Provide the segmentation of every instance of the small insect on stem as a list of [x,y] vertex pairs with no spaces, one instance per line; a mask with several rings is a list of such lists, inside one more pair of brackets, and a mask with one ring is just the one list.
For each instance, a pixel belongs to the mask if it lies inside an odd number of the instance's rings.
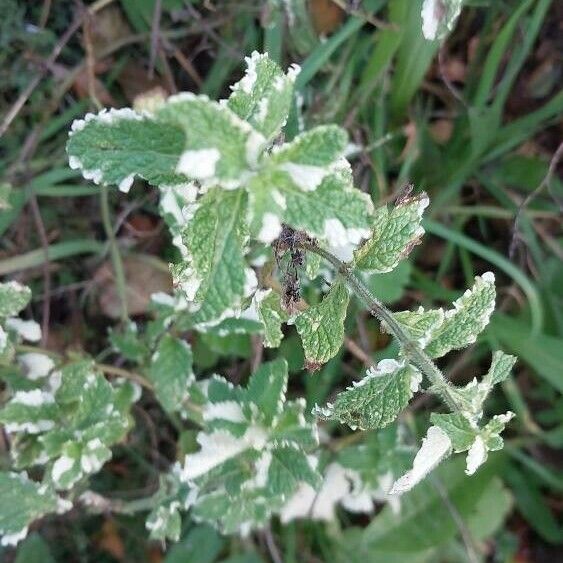
[[[300,288],[300,282],[298,273],[298,269],[304,266],[305,260],[305,253],[301,247],[302,242],[306,239],[311,242],[313,240],[302,231],[298,231],[286,224],[282,224],[282,230],[279,237],[273,244],[274,254],[278,268],[283,272],[282,281],[283,286],[282,299],[283,306],[289,314],[295,313],[297,309],[297,304],[301,301]],[[289,259],[286,264],[282,264],[282,259],[289,254]]]

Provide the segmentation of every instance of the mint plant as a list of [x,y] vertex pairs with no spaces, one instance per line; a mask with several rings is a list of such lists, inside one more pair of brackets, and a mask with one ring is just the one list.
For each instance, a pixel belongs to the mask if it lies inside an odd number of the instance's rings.
[[[282,131],[292,106],[296,65],[286,73],[266,55],[254,53],[247,59],[246,74],[219,103],[191,93],[175,95],[148,110],[104,110],[74,122],[68,143],[69,164],[95,183],[116,185],[126,193],[138,178],[160,190],[160,209],[179,254],[171,269],[175,283],[174,295],[156,294],[152,297],[152,318],[142,328],[131,322],[110,333],[111,346],[142,376],[123,370],[108,372],[87,356],[65,363],[22,345],[22,340],[38,341],[41,332],[35,323],[15,317],[29,302],[30,291],[14,283],[0,286],[0,352],[10,395],[0,414],[10,439],[14,473],[0,473],[0,494],[17,494],[26,508],[13,517],[9,504],[0,510],[0,530],[5,544],[17,543],[35,518],[78,505],[89,511],[149,512],[146,524],[152,538],[178,540],[183,512],[229,533],[247,534],[277,516],[284,522],[299,518],[334,520],[337,505],[353,512],[373,512],[375,502],[389,502],[393,510],[400,510],[400,495],[411,489],[452,453],[466,453],[466,474],[471,475],[486,461],[488,452],[503,448],[501,434],[513,413],[484,418],[484,403],[494,386],[508,377],[516,358],[496,351],[488,374],[462,387],[453,385],[434,360],[472,344],[488,323],[495,306],[495,279],[491,271],[476,277],[474,285],[448,308],[390,312],[366,287],[368,277],[393,271],[423,236],[422,216],[430,201],[425,193],[404,195],[392,206],[374,207],[369,197],[354,187],[351,167],[346,159],[347,133],[337,126],[318,126],[284,143]],[[354,295],[399,343],[398,357],[384,359],[325,404],[307,408],[304,399],[288,397],[288,365],[283,358],[263,363],[240,385],[218,375],[201,379],[193,367],[193,350],[182,336],[189,330],[208,338],[242,334],[261,335],[265,348],[278,348],[284,337],[284,325],[294,325],[304,349],[306,367],[313,372],[335,356],[344,342],[347,309]],[[87,488],[91,477],[112,457],[112,446],[125,439],[132,424],[130,409],[140,396],[140,382],[177,424],[198,428],[197,443],[161,477],[159,491],[143,500],[116,503]],[[430,413],[431,424],[413,462],[397,419],[417,391],[435,394],[448,411]],[[364,432],[357,441],[334,448],[326,420]],[[313,295],[323,278],[329,289],[315,302],[307,305],[302,295]],[[41,467],[41,482],[27,479],[26,468]],[[277,268],[278,278],[265,274]]]

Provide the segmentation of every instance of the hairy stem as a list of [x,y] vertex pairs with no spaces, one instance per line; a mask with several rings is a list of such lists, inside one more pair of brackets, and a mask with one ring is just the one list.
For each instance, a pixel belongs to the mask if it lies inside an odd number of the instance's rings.
[[405,354],[414,365],[425,375],[432,385],[432,390],[438,394],[452,411],[462,410],[454,387],[444,376],[432,360],[417,343],[410,338],[396,321],[390,311],[375,297],[371,293],[361,280],[357,277],[350,267],[330,252],[320,247],[310,238],[299,240],[298,244],[305,250],[316,254],[332,264],[343,277],[354,292],[365,304],[371,314],[385,324],[390,332],[399,340]]

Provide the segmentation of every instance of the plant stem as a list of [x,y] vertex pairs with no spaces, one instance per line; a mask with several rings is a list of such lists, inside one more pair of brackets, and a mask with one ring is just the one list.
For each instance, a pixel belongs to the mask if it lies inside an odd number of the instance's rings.
[[452,411],[462,410],[462,407],[454,387],[444,376],[432,360],[415,341],[410,338],[396,321],[390,311],[375,297],[371,293],[361,280],[357,277],[349,266],[327,250],[320,247],[311,239],[303,237],[298,243],[302,248],[318,255],[333,265],[343,277],[354,292],[365,304],[371,314],[385,324],[390,332],[399,340],[405,354],[414,365],[425,375],[432,385],[432,390],[440,396]]
[[100,193],[101,214],[105,232],[109,242],[112,262],[115,278],[116,287],[120,302],[121,308],[121,318],[124,323],[128,321],[126,281],[123,265],[110,216],[108,192],[107,186],[100,186]]
[[145,497],[129,501],[118,499],[110,499],[92,491],[88,490],[79,497],[80,502],[87,508],[90,513],[99,514],[110,512],[114,513],[131,515],[141,511],[148,511],[155,507],[155,500],[153,496]]

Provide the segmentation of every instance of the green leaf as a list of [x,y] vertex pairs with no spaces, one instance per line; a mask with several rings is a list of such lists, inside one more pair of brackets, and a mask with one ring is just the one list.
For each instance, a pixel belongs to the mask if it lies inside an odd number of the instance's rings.
[[[307,176],[319,174],[321,178],[329,171],[326,169],[343,157],[348,139],[346,131],[335,125],[321,125],[299,135],[289,143],[284,144],[273,151],[268,163],[275,164],[277,168],[286,171],[297,186],[306,191],[310,191],[316,188],[315,182],[316,178],[306,179]],[[322,170],[314,170],[318,167]]]
[[314,487],[320,486],[320,477],[315,468],[311,467],[311,463],[304,452],[300,449],[289,445],[282,444],[265,451],[257,462],[259,468],[258,473],[258,478],[265,478],[265,486],[268,488],[269,494],[276,496],[280,495],[285,496],[289,495],[295,491],[300,483],[307,483]]
[[148,352],[147,347],[140,337],[136,323],[129,321],[121,331],[110,329],[109,336],[109,340],[114,349],[126,359],[134,362],[141,363],[144,357]]
[[442,429],[448,436],[452,442],[452,446],[455,452],[460,452],[467,451],[473,443],[478,433],[478,429],[472,427],[468,419],[460,413],[450,414],[442,414],[432,413],[430,419],[432,423]]
[[365,377],[337,395],[333,403],[329,403],[324,407],[315,407],[313,414],[324,420],[336,420],[349,425],[353,429],[358,428],[364,430],[368,429],[381,428],[391,423],[406,406],[412,395],[411,384],[417,375],[416,369],[409,365],[405,366],[393,360],[383,360],[374,368],[369,369]]
[[337,165],[325,170],[315,190],[306,191],[295,184],[287,173],[268,166],[251,179],[247,187],[249,195],[249,223],[252,236],[263,242],[271,243],[279,234],[284,223],[327,241],[333,246],[344,246],[349,243],[358,243],[370,230],[372,205],[368,196],[353,186],[351,167],[346,161],[340,161]]
[[348,290],[342,281],[336,281],[320,303],[310,307],[305,311],[298,314],[295,320],[295,326],[302,340],[307,365],[310,369],[314,369],[325,363],[336,355],[342,345],[344,337],[344,324],[349,298]]
[[31,299],[31,290],[27,287],[22,285],[14,281],[4,283],[0,283],[0,319],[17,315],[21,310],[25,308]]
[[80,480],[86,476],[99,471],[106,461],[111,458],[111,450],[103,444],[99,438],[94,438],[86,442],[70,441],[66,443],[62,450],[62,455],[51,465],[50,478],[52,483],[57,490],[69,490]]
[[73,124],[67,147],[71,169],[80,169],[85,179],[92,179],[95,183],[117,184],[122,191],[128,191],[136,175],[157,186],[182,184],[191,179],[210,184],[220,182],[226,187],[236,187],[240,185],[250,168],[256,166],[265,139],[228,108],[210,100],[205,96],[183,93],[170,98],[152,114],[136,112],[128,108],[117,110],[103,110],[97,115],[89,114],[82,120],[76,120]]
[[279,66],[265,54],[260,54],[255,51],[250,56],[245,58],[247,68],[244,77],[232,87],[233,91],[228,100],[228,107],[236,114],[251,125],[268,139],[274,138],[285,124],[289,113],[293,92],[293,88],[297,67],[292,67],[289,73],[285,75]]
[[244,259],[247,240],[244,218],[246,199],[244,192],[212,189],[199,200],[197,210],[184,231],[183,238],[186,254],[182,263],[175,268],[174,273],[177,283],[184,292],[188,301],[193,302],[192,308],[197,311],[194,317],[194,323],[209,323],[216,324],[218,319],[241,306],[241,302],[247,291],[247,284],[255,278],[254,274],[248,267]]
[[420,346],[424,348],[429,341],[432,333],[443,323],[444,317],[444,313],[442,309],[432,310],[425,310],[421,307],[416,311],[405,311],[393,313],[394,318],[411,340],[417,341]]
[[247,400],[256,405],[262,414],[266,425],[271,425],[275,417],[281,414],[286,399],[286,395],[288,378],[288,369],[287,362],[282,357],[277,360],[263,364],[250,378],[247,387],[246,396]]
[[190,178],[213,185],[219,183],[224,187],[232,188],[242,186],[250,169],[256,167],[260,154],[265,143],[265,138],[226,106],[210,100],[205,96],[197,96],[191,93],[181,93],[168,99],[166,104],[157,111],[156,117],[166,121],[173,126],[179,126],[184,130],[185,138],[183,150],[176,167],[176,172],[181,173]]
[[258,319],[262,322],[264,329],[264,346],[268,348],[277,348],[281,343],[283,336],[281,325],[288,320],[289,316],[286,311],[282,307],[279,294],[270,289],[266,290],[258,290],[254,298],[256,305]]
[[1,545],[15,545],[27,535],[29,525],[35,520],[46,514],[57,512],[63,512],[71,508],[71,502],[60,499],[49,487],[35,482],[28,479],[25,473],[18,474],[16,473],[0,472],[0,497],[2,501],[0,505],[0,527]]
[[479,334],[486,326],[495,307],[495,293],[494,276],[491,272],[487,272],[481,276],[476,276],[473,288],[465,292],[463,296],[453,303],[453,309],[448,310],[445,314],[444,322],[433,332],[430,342],[426,348],[427,353],[433,358],[441,357],[450,351],[463,348],[474,342]]
[[172,501],[158,506],[151,511],[146,520],[146,527],[150,532],[149,537],[151,539],[164,541],[168,539],[172,541],[179,541],[181,530],[181,517],[178,508],[178,504]]
[[146,519],[145,526],[150,532],[150,538],[163,541],[167,540],[178,541],[180,537],[182,525],[182,521],[180,511],[187,511],[192,505],[195,498],[194,492],[187,485],[180,482],[178,478],[177,470],[177,466],[173,466],[169,472],[160,474],[160,485],[158,491],[153,495],[152,499],[154,503],[153,508]]
[[171,546],[166,555],[165,563],[214,563],[222,550],[224,540],[216,530],[207,525],[197,525],[191,529],[185,538],[178,544]]
[[6,431],[10,433],[23,432],[30,434],[38,434],[52,429],[57,425],[59,414],[59,408],[55,402],[55,398],[51,392],[35,389],[28,391],[17,391],[7,404],[0,411],[0,421],[4,426]]
[[195,518],[217,525],[224,534],[238,533],[244,536],[248,535],[251,529],[264,526],[268,521],[271,513],[271,509],[261,491],[251,490],[241,490],[239,494],[231,496],[228,492],[223,490],[208,494],[201,498],[193,509],[192,513]]
[[517,359],[515,356],[508,355],[501,351],[495,351],[493,355],[491,366],[483,381],[487,386],[491,387],[507,379]]
[[504,430],[506,425],[513,417],[515,414],[509,411],[507,413],[493,416],[491,420],[486,424],[482,430],[482,436],[488,451],[494,451],[502,449],[503,445],[503,441],[500,435]]
[[186,183],[187,177],[175,171],[186,144],[185,134],[179,124],[158,121],[152,116],[137,113],[129,108],[105,110],[97,114],[87,114],[84,119],[77,120],[73,123],[67,146],[70,168],[79,169],[84,177],[97,183],[115,184],[123,191],[128,192],[136,175],[155,186]]
[[283,503],[303,479],[309,482],[317,482],[318,477],[306,453],[318,445],[316,427],[306,421],[304,414],[305,401],[286,401],[288,370],[286,360],[280,359],[263,365],[250,378],[246,389],[233,385],[218,376],[213,376],[200,388],[207,401],[202,401],[202,430],[196,437],[201,449],[186,456],[181,475],[182,481],[190,485],[194,483],[199,492],[194,509],[195,516],[212,523],[227,533],[237,530],[245,534],[255,526],[263,525],[267,520]]
[[38,533],[31,533],[26,539],[18,548],[16,556],[15,563],[56,563],[49,549],[48,545]]
[[376,209],[371,236],[354,254],[355,265],[361,269],[381,273],[392,271],[402,259],[406,257],[424,234],[424,230],[421,225],[422,215],[429,202],[428,197],[424,192],[416,196],[402,200],[391,211],[385,206]]
[[179,408],[187,395],[189,384],[195,380],[192,367],[192,352],[188,343],[169,334],[165,334],[160,341],[156,350],[152,357],[148,376],[154,387],[156,396],[167,412],[174,412]]
[[100,372],[96,371],[93,363],[89,360],[82,360],[68,364],[41,381],[42,388],[16,392],[0,413],[0,419],[4,420],[6,430],[13,436],[11,454],[17,467],[26,467],[54,460],[48,467],[47,474],[57,487],[66,489],[85,476],[98,471],[103,463],[112,455],[109,446],[123,439],[132,422],[129,412],[131,404],[140,397],[139,387],[129,381],[111,385]]

